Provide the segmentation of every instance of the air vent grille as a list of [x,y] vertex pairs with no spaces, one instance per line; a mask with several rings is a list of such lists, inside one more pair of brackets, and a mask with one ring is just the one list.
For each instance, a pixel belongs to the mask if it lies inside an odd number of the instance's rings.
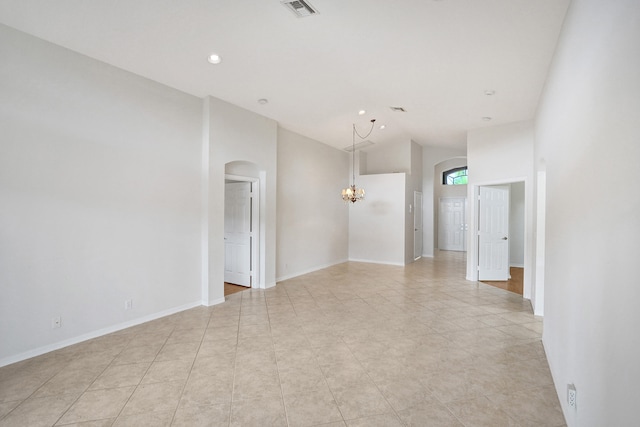
[[298,17],[306,17],[315,15],[319,13],[310,3],[304,0],[282,0],[281,3],[288,9]]
[[395,106],[391,106],[390,109],[395,112],[406,112],[406,110],[402,107]]

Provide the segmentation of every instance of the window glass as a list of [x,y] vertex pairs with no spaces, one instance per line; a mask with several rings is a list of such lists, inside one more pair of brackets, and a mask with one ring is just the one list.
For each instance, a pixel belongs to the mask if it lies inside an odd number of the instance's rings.
[[468,183],[467,166],[453,169],[443,172],[443,185],[464,185]]

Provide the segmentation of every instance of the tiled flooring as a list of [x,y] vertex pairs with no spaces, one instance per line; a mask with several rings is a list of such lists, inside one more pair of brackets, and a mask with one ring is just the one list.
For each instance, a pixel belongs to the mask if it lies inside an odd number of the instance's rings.
[[249,290],[230,296],[225,303],[211,308],[199,307],[0,369],[0,426],[320,426],[564,426],[564,422],[540,340],[542,323],[531,314],[530,304],[511,292],[464,280],[464,254],[449,252],[402,267],[347,263],[282,282],[268,291]]

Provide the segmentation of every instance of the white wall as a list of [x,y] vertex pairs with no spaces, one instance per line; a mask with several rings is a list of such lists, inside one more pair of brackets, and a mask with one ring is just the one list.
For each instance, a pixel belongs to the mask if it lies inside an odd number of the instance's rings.
[[411,141],[404,141],[396,143],[370,147],[363,152],[366,156],[366,169],[361,169],[361,174],[373,174],[396,173],[400,172],[407,173],[411,173],[412,163],[411,164],[412,155],[411,151],[412,147]]
[[434,169],[435,165],[447,159],[466,156],[466,149],[449,149],[438,147],[422,146],[423,170],[423,182],[422,186],[423,196],[423,257],[434,257],[434,249],[435,235],[437,232],[437,222],[436,224],[434,213],[437,208],[437,199],[434,206],[434,188],[437,183],[434,179]]
[[517,182],[510,184],[509,213],[509,256],[510,266],[517,267],[524,267],[525,224],[524,220],[525,216],[525,191],[524,182]]
[[[474,231],[474,225],[476,221],[478,186],[517,182],[524,182],[525,188],[525,212],[524,225],[525,229],[524,258],[524,298],[532,299],[534,294],[533,286],[535,274],[534,267],[534,239],[533,166],[533,157],[534,135],[532,122],[521,122],[511,124],[478,129],[469,132],[467,142],[468,176],[468,204],[469,232],[468,236],[467,276],[468,280],[477,280],[477,235]],[[536,314],[543,315],[537,310]]]
[[366,193],[366,200],[349,205],[349,259],[355,261],[373,262],[387,264],[404,265],[405,235],[405,182],[406,176],[403,172],[396,174],[388,174],[366,175],[360,176],[356,185],[365,189]]
[[261,272],[259,280],[259,288],[275,286],[276,238],[276,200],[277,164],[277,122],[213,97],[208,97],[203,100],[205,128],[203,140],[204,151],[208,152],[208,189],[205,202],[208,228],[208,238],[205,249],[207,253],[208,267],[203,287],[204,303],[210,305],[224,301],[224,196],[225,164],[233,162],[245,162],[254,163],[260,172],[260,258]]
[[[362,177],[369,175],[380,175],[375,180],[371,181],[373,186],[394,186],[397,179],[392,176],[396,174],[401,174],[405,176],[404,197],[399,207],[404,210],[403,218],[399,219],[404,224],[401,238],[403,243],[402,251],[402,265],[414,262],[414,245],[415,241],[414,224],[414,191],[422,192],[423,174],[422,147],[414,141],[409,140],[368,149],[366,153],[362,151],[358,151],[356,170],[360,172]],[[358,230],[359,235],[366,236],[380,233],[377,222],[375,228]],[[380,262],[397,264],[397,260],[391,261],[396,256],[383,256],[379,253],[371,259],[377,259],[380,254]],[[354,241],[354,247],[366,247]],[[350,258],[354,260],[353,255],[357,252],[350,251]],[[392,199],[400,200],[398,196],[393,194]],[[390,238],[395,241],[399,236],[394,236]],[[368,200],[369,189],[365,188]],[[359,215],[360,210],[351,212]],[[354,232],[350,226],[350,235]],[[371,248],[366,248],[368,254]],[[389,182],[383,183],[387,178]],[[357,258],[361,260],[366,258]]]
[[[200,303],[200,240],[201,100],[0,25],[0,234],[0,366],[68,344]],[[51,318],[61,316],[62,328],[51,329]],[[131,298],[134,309],[124,311],[124,301]]]
[[[638,307],[640,296],[637,267],[640,256],[640,193],[637,188],[640,178],[640,126],[640,2],[633,0],[606,2],[591,0],[574,0],[570,7],[536,120],[536,161],[540,170],[546,170],[546,246],[544,343],[553,376],[569,426],[636,426],[640,417],[637,387],[640,382],[640,311]],[[567,383],[574,383],[577,391],[577,409],[568,408],[565,397]]]
[[277,275],[278,281],[346,261],[348,257],[348,229],[349,207],[341,199],[341,190],[349,185],[350,154],[302,136],[282,128],[278,128],[277,229]]

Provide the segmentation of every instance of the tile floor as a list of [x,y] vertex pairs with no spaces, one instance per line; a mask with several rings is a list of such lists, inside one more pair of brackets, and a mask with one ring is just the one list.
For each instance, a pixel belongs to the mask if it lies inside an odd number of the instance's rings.
[[199,307],[5,367],[0,368],[0,426],[386,426],[565,426],[541,342],[542,321],[532,315],[529,303],[511,292],[464,280],[464,253],[445,252],[405,267],[346,263],[283,282],[266,291],[249,290],[229,296],[226,303],[213,307]]

